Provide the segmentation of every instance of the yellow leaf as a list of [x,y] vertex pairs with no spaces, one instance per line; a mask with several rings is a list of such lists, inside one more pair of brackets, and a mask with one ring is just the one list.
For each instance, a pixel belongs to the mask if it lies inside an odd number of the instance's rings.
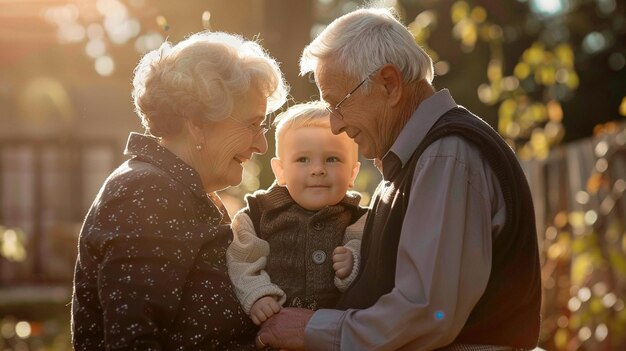
[[541,66],[536,70],[535,75],[535,80],[538,84],[542,84],[546,86],[551,86],[555,84],[556,78],[556,72],[553,67],[549,66]]
[[581,227],[585,225],[584,222],[584,213],[581,211],[574,211],[569,214],[568,218],[568,222],[573,226],[571,227]]
[[528,64],[533,65],[538,65],[544,61],[544,49],[543,44],[538,42],[534,42],[530,48],[526,49],[523,54],[523,58]]
[[505,130],[505,135],[506,135],[511,138],[515,139],[519,137],[520,133],[520,129],[519,124],[513,121],[512,122],[508,124]]
[[470,8],[467,2],[463,1],[457,1],[452,5],[451,10],[451,16],[453,23],[457,23],[468,16],[469,8]]
[[502,79],[502,62],[499,60],[494,60],[496,59],[489,61],[487,73],[488,78],[492,81],[494,81]]
[[565,329],[564,328],[560,328],[555,332],[554,337],[554,343],[557,350],[563,350],[566,348],[568,341],[569,336],[569,332]]
[[518,79],[522,80],[529,76],[530,72],[531,72],[530,67],[527,63],[523,62],[519,62],[515,67],[514,70],[514,74]]
[[568,327],[569,325],[569,329],[575,331],[579,329],[582,323],[582,322],[581,318],[579,314],[572,314],[570,317]]
[[477,33],[475,25],[472,23],[468,23],[467,25],[463,26],[461,33],[461,40],[464,45],[468,47],[472,47],[473,48],[477,39]]
[[571,281],[573,285],[582,285],[587,278],[587,277],[593,270],[592,259],[590,254],[586,253],[582,253],[572,259],[571,274]]
[[477,23],[481,23],[485,21],[487,17],[487,13],[485,9],[480,6],[476,6],[471,12],[471,18]]
[[527,109],[522,109],[521,112],[518,112],[518,123],[520,124],[521,128],[525,130],[532,127],[534,125],[535,121],[531,112],[531,108],[525,108]]
[[616,250],[611,250],[609,253],[609,260],[613,269],[617,272],[616,273],[622,276],[626,275],[626,257],[621,253]]
[[533,103],[530,108],[530,113],[534,121],[542,122],[546,120],[547,114],[547,110],[545,106],[541,103]]
[[534,154],[532,149],[529,143],[526,143],[524,146],[517,151],[517,155],[523,160],[530,160],[532,159]]
[[517,108],[517,102],[514,100],[509,98],[509,99],[504,100],[500,105],[498,112],[500,118],[507,118],[511,117],[512,118]]
[[541,147],[543,145],[547,144],[547,141],[542,129],[540,128],[535,128],[532,133],[531,136],[530,142],[533,146],[535,148]]
[[566,86],[571,90],[576,90],[579,85],[579,80],[578,76],[575,71],[574,72],[573,70],[569,72],[567,81],[566,82]]
[[604,307],[601,298],[596,297],[592,297],[592,298],[589,303],[589,309],[592,314],[600,314],[604,311]]
[[555,48],[555,53],[561,65],[568,68],[572,68],[574,65],[573,66],[574,60],[574,55],[571,46],[568,44],[561,44]]
[[512,120],[512,116],[511,114],[507,114],[501,113],[499,110],[498,115],[498,132],[501,134],[508,135],[508,129],[510,128],[509,125],[511,124]]

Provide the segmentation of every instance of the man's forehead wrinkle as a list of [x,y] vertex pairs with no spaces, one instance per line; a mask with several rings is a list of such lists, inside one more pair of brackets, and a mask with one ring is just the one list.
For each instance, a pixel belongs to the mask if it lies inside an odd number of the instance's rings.
[[[328,65],[319,65],[315,75],[317,87],[320,91],[321,97],[325,102],[329,99],[338,99],[339,91],[343,89],[342,85],[347,85],[348,81],[349,81],[348,77],[341,73],[341,71],[334,69]],[[320,76],[322,77],[320,82]]]

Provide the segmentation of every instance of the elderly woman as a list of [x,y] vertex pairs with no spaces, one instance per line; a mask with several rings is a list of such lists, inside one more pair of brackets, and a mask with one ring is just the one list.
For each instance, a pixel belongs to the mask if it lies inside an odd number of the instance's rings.
[[186,350],[211,349],[228,350],[253,349],[256,330],[240,307],[229,281],[225,264],[225,251],[233,235],[228,227],[229,217],[215,192],[241,182],[243,166],[255,153],[262,154],[267,150],[265,115],[279,108],[286,100],[287,88],[277,64],[258,44],[229,34],[213,32],[196,34],[173,46],[168,43],[144,56],[135,70],[133,98],[147,134],[130,134],[125,154],[130,158],[111,174],[102,187],[86,217],[79,239],[79,252],[75,270],[72,316],[73,344],[76,350]]

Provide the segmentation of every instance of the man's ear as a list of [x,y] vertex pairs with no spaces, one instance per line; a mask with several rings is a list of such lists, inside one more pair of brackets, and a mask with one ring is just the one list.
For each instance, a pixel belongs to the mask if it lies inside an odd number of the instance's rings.
[[402,96],[403,88],[403,79],[402,74],[398,68],[394,65],[390,64],[386,64],[380,68],[379,75],[385,88],[390,104],[394,105],[398,104]]
[[284,175],[284,171],[283,167],[282,162],[279,158],[275,157],[271,159],[271,167],[276,179],[278,185],[284,186],[286,185],[286,181]]
[[352,170],[352,172],[349,184],[349,188],[353,188],[355,183],[355,180],[359,172],[361,163],[357,161],[354,166]]

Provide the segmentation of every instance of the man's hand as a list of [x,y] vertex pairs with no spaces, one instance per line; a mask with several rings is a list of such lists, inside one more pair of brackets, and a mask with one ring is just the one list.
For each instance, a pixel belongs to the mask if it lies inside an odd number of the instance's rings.
[[282,308],[279,313],[275,314],[264,323],[262,325],[260,330],[257,335],[257,348],[263,348],[270,346],[274,348],[285,349],[293,351],[304,350],[304,329],[315,311],[299,308]]
[[335,271],[336,276],[340,279],[343,279],[349,276],[352,271],[353,265],[353,260],[354,260],[352,251],[343,246],[339,246],[334,249],[332,257],[333,263],[333,268]]
[[256,301],[252,306],[250,310],[250,316],[254,324],[259,325],[264,322],[270,317],[281,310],[281,307],[273,296],[264,296]]

